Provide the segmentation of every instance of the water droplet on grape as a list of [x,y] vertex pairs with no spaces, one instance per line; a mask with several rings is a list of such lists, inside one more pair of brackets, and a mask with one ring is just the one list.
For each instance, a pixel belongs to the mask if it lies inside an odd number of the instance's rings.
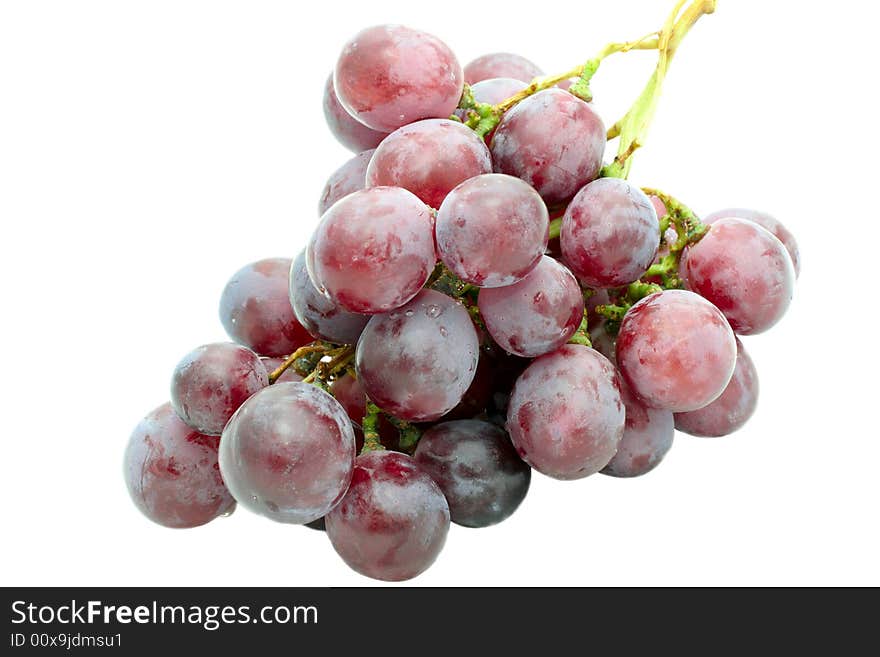
[[443,312],[441,308],[434,304],[430,304],[426,309],[426,315],[431,318],[436,318],[440,316]]
[[414,313],[414,311],[410,309],[408,309],[405,313],[406,316],[408,317],[412,317]]
[[448,333],[447,329],[444,327],[440,327],[439,331],[442,337],[447,337]]

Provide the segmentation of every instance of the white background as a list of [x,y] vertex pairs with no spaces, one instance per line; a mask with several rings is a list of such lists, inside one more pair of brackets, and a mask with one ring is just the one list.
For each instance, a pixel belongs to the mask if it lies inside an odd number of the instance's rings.
[[[217,317],[218,295],[231,272],[257,258],[297,253],[315,224],[317,201],[326,177],[349,156],[324,127],[321,87],[344,41],[364,26],[398,21],[431,31],[450,43],[464,63],[486,51],[515,50],[555,73],[579,63],[608,41],[634,38],[659,27],[673,0],[500,3],[497,11],[463,3],[166,1],[44,2],[33,0],[0,4],[0,194],[2,317],[0,480],[3,509],[0,582],[7,585],[360,585],[374,583],[347,569],[321,532],[273,523],[242,510],[196,530],[169,530],[149,523],[130,503],[121,476],[121,457],[128,435],[139,418],[166,399],[171,369],[191,347],[225,338]],[[878,153],[874,29],[878,16],[872,3],[720,0],[718,12],[697,25],[675,59],[651,136],[637,157],[631,180],[676,194],[701,214],[735,204],[773,211],[798,236],[804,262],[794,305],[777,329],[745,341],[761,374],[761,405],[748,427],[728,439],[704,440],[680,436],[663,465],[641,480],[598,477],[560,483],[536,474],[522,509],[498,527],[476,531],[453,526],[440,559],[415,585],[565,585],[880,584],[878,525],[880,438],[877,422]],[[637,94],[652,65],[652,54],[634,53],[606,63],[595,78],[596,103],[610,125]]]

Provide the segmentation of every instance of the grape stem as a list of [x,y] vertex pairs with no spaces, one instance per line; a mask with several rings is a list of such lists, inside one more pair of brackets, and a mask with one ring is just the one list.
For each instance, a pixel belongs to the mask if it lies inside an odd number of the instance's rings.
[[578,329],[573,336],[569,339],[568,344],[576,344],[588,347],[592,347],[592,344],[588,329],[588,322],[587,311],[584,309],[583,317]]
[[303,383],[310,383],[326,389],[329,382],[332,377],[344,371],[354,358],[354,348],[350,345],[345,345],[327,352],[324,357],[329,357],[329,360],[321,360],[311,372],[303,379]]
[[378,428],[379,417],[382,412],[381,409],[372,402],[368,400],[366,404],[364,417],[362,421],[362,427],[364,435],[364,444],[360,454],[365,454],[371,451],[378,451],[386,449],[381,443]]
[[270,385],[275,383],[284,373],[289,368],[298,360],[311,354],[318,353],[325,353],[333,348],[326,343],[320,342],[314,342],[299,348],[286,358],[283,363],[269,374],[269,381]]

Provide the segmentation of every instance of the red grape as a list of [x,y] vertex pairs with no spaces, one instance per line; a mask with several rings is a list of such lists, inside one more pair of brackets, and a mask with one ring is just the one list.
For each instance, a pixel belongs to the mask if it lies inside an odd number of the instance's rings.
[[583,318],[584,302],[581,290],[573,274],[561,264],[547,256],[542,256],[537,266],[522,280],[510,286],[498,288],[484,288],[479,291],[478,305],[488,332],[501,347],[510,353],[526,357],[533,357],[553,351],[567,342],[578,328]]
[[757,406],[759,390],[759,381],[755,366],[739,340],[737,338],[737,355],[736,366],[730,382],[720,397],[708,405],[696,411],[675,414],[675,428],[681,431],[695,436],[710,437],[719,437],[729,435],[743,426],[753,414]]
[[353,424],[360,428],[366,412],[367,397],[359,380],[353,376],[347,375],[339,378],[333,381],[330,386],[330,392],[343,407]]
[[441,488],[449,505],[452,522],[469,527],[484,527],[499,523],[511,515],[521,503],[529,488],[531,469],[520,459],[503,430],[495,425],[482,420],[460,420],[446,422],[433,426],[422,435],[414,455],[415,460]]
[[534,361],[517,380],[508,407],[507,428],[513,443],[521,457],[534,468],[545,475],[565,480],[582,478],[600,471],[615,454],[624,431],[625,413],[614,366],[603,356],[589,347],[569,344]]
[[357,457],[350,488],[341,502],[326,516],[326,530],[334,549],[350,567],[362,575],[386,581],[400,581],[412,578],[424,572],[435,560],[444,545],[450,524],[449,506],[438,485],[406,454],[388,451],[374,451]]
[[305,383],[276,383],[245,402],[228,423],[221,438],[219,459],[221,471],[229,489],[238,502],[250,510],[280,522],[303,524],[323,516],[339,502],[350,484],[355,454],[355,438],[351,423],[343,408],[332,396],[316,387]]
[[[511,97],[528,86],[525,82],[511,78],[490,78],[472,85],[471,90],[474,100],[479,103],[495,105]],[[469,113],[466,110],[459,109],[455,111],[455,115],[465,122]],[[487,145],[491,143],[491,139],[495,132],[494,128],[485,135],[484,140]]]
[[495,364],[492,358],[483,350],[480,354],[474,377],[470,385],[464,394],[461,401],[450,411],[441,418],[445,421],[467,419],[475,417],[487,409],[492,393],[492,388]]
[[799,274],[801,269],[799,248],[795,237],[783,224],[770,214],[764,212],[743,208],[729,208],[711,214],[704,218],[704,223],[711,224],[719,219],[733,217],[754,222],[766,229],[781,241],[790,255],[795,270],[796,278]]
[[[543,75],[543,71],[535,64],[522,56],[513,53],[497,52],[484,55],[472,61],[464,67],[464,78],[467,83],[473,85],[492,78],[510,78],[527,83],[531,82],[534,78]],[[510,96],[505,96],[502,100]]]
[[345,163],[330,176],[323,190],[318,209],[320,216],[324,214],[336,201],[356,191],[360,191],[366,187],[366,170],[375,149],[360,152]]
[[587,185],[577,194],[568,206],[563,219],[560,238],[563,258],[581,282],[590,287],[599,288],[621,287],[639,279],[651,265],[658,251],[660,233],[657,215],[648,197],[638,188],[623,180],[615,178],[602,178]]
[[453,273],[466,282],[483,287],[499,287],[513,284],[525,277],[538,264],[547,245],[549,220],[545,204],[535,190],[519,179],[501,174],[486,174],[465,181],[452,190],[440,207],[436,220],[437,247],[440,257]]
[[721,312],[709,302],[692,292],[681,290],[667,290],[646,297],[630,308],[621,323],[616,345],[617,362],[624,380],[635,394],[648,406],[676,412],[696,410],[717,399],[730,381],[736,361],[736,344],[732,330]]
[[548,89],[528,97],[507,112],[497,128],[491,144],[491,151],[496,172],[504,173],[521,178],[535,188],[550,205],[568,201],[584,186],[598,176],[606,143],[606,132],[602,121],[589,104],[561,89]]
[[312,238],[307,256],[307,263],[312,281],[319,290],[344,309],[356,313],[380,313],[402,306],[419,292],[433,270],[436,260],[432,218],[428,207],[409,191],[393,187],[376,187],[353,193],[334,204],[324,215]]
[[459,302],[439,292],[425,289],[402,308],[371,318],[357,345],[356,364],[358,379],[369,397],[382,409],[403,420],[422,422],[436,420],[455,407],[461,400],[473,380],[478,360],[479,346],[476,332],[468,313]]
[[220,319],[228,335],[235,341],[264,356],[283,356],[291,353],[299,347],[312,341],[312,337],[300,324],[294,314],[288,295],[288,279],[292,260],[285,258],[269,258],[247,265],[234,274],[225,287],[220,300]]
[[368,187],[385,186],[401,187],[410,191],[432,208],[438,208],[451,190],[465,180],[492,171],[491,156],[485,143],[469,128],[460,123],[447,119],[428,119],[404,126],[391,134],[376,150],[367,168],[366,183]]
[[230,343],[214,343],[199,347],[185,356],[177,365],[172,376],[171,393],[171,404],[179,416],[186,424],[200,432],[211,435],[220,435],[228,420],[244,401],[268,385],[268,372],[258,356],[252,351],[244,347]]
[[346,44],[336,65],[334,80],[337,96],[343,107],[362,123],[378,131],[390,132],[404,125],[426,118],[444,118],[450,116],[460,102],[463,86],[463,74],[460,64],[448,46],[432,35],[400,25],[380,25],[363,30]]
[[767,230],[753,222],[734,218],[724,218],[714,222],[705,236],[697,243],[688,248],[686,267],[688,288],[709,300],[722,311],[735,332],[742,335],[758,334],[767,330],[777,323],[785,313],[792,299],[795,281],[795,274],[791,259],[782,243]]
[[136,427],[130,437],[124,456],[124,474],[129,493],[136,506],[151,520],[166,527],[187,528],[202,525],[234,509],[235,502],[223,482],[217,464],[218,438],[198,433],[180,420],[169,403],[165,403],[146,416]]
[[353,117],[340,103],[335,91],[332,72],[328,77],[324,90],[323,105],[324,115],[331,132],[334,136],[343,146],[352,151],[357,152],[375,148],[389,132],[371,129]]

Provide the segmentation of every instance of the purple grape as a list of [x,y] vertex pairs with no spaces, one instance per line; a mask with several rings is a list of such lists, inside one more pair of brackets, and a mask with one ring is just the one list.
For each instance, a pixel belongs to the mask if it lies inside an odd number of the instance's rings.
[[510,353],[526,357],[533,357],[553,351],[567,342],[577,330],[583,318],[584,302],[581,290],[573,274],[561,264],[547,256],[542,256],[537,266],[521,281],[506,287],[481,289],[478,298],[479,309],[487,330],[497,344]]
[[403,420],[422,422],[436,420],[454,408],[462,399],[474,377],[478,360],[479,346],[476,332],[468,313],[459,302],[436,291],[425,289],[402,308],[371,318],[357,345],[356,364],[358,379],[369,398],[386,411]]
[[387,131],[377,131],[368,127],[353,117],[340,103],[335,91],[332,72],[328,77],[324,90],[323,105],[324,116],[332,134],[344,147],[352,151],[357,152],[375,148],[389,132]]
[[629,478],[643,475],[654,469],[672,447],[675,430],[672,412],[646,407],[629,389],[625,383],[621,382],[620,390],[626,413],[625,429],[616,454],[601,472],[606,475]]
[[420,119],[449,117],[458,105],[462,94],[464,78],[460,64],[448,46],[432,35],[399,25],[380,25],[363,30],[346,44],[336,65],[334,83],[338,99],[344,108],[359,121],[375,130],[389,132]]
[[336,201],[354,192],[365,189],[366,170],[375,149],[360,152],[345,163],[330,176],[325,186],[318,206],[319,216],[323,215]]
[[309,274],[316,288],[345,310],[356,313],[382,313],[405,304],[419,292],[433,270],[436,260],[432,218],[428,207],[409,191],[393,187],[377,187],[353,193],[334,204],[324,215],[312,238],[307,255]]
[[703,221],[707,224],[711,224],[719,219],[732,217],[754,222],[766,229],[781,241],[790,255],[795,270],[796,278],[800,273],[800,254],[797,242],[794,236],[783,224],[770,214],[764,212],[743,208],[730,208],[709,214]]
[[508,406],[507,429],[517,451],[524,460],[541,473],[562,480],[579,479],[600,471],[614,457],[624,431],[625,414],[616,373],[612,364],[595,350],[579,345],[569,344],[534,361],[517,380]]
[[295,317],[288,295],[288,277],[292,260],[284,258],[270,258],[249,264],[236,272],[226,285],[221,296],[219,313],[221,321],[228,335],[236,342],[263,356],[283,356],[291,353],[301,346],[312,342],[312,338]]
[[439,208],[448,193],[460,183],[476,176],[492,171],[491,156],[485,143],[469,128],[460,123],[447,119],[428,119],[404,126],[389,135],[376,150],[367,168],[366,183],[368,187],[387,186],[401,187],[410,191],[432,208]]
[[338,344],[355,344],[369,319],[368,315],[348,312],[319,292],[312,282],[307,270],[305,253],[301,252],[294,261],[290,271],[289,283],[290,301],[297,318],[304,328],[315,338]]
[[491,152],[496,172],[509,174],[520,178],[534,187],[550,206],[568,201],[584,186],[598,176],[606,143],[605,126],[590,105],[569,93],[559,89],[548,89],[528,97],[507,112],[497,128],[491,144]]
[[[464,67],[464,78],[468,84],[473,85],[492,78],[510,78],[527,83],[531,82],[534,78],[543,75],[543,71],[535,64],[522,56],[513,53],[497,52],[484,55],[472,61]],[[502,100],[510,96],[505,96]]]
[[727,319],[735,332],[741,335],[752,335],[766,331],[780,320],[790,306],[795,284],[795,274],[791,259],[782,243],[768,231],[754,222],[733,218],[715,220],[706,235],[696,244],[689,247],[686,262],[687,284],[689,289],[699,294],[717,306]]
[[737,339],[737,356],[735,369],[729,384],[719,398],[703,408],[691,412],[674,414],[675,428],[691,435],[705,437],[719,437],[731,434],[741,428],[752,416],[757,406],[759,391],[759,381],[756,368],[741,342]]
[[341,503],[326,516],[326,531],[335,550],[350,567],[362,575],[386,581],[400,581],[410,579],[424,572],[435,560],[444,545],[450,524],[449,506],[438,485],[406,454],[388,451],[374,451],[357,457],[350,488]]
[[355,452],[355,439],[351,423],[343,408],[332,396],[316,387],[305,383],[277,383],[247,400],[231,419],[221,437],[219,459],[221,471],[231,493],[239,503],[250,510],[280,522],[303,524],[322,517],[341,500],[351,481]]
[[635,394],[648,406],[675,412],[691,411],[704,407],[719,397],[729,382],[735,366],[736,346],[734,335],[722,313],[709,302],[692,292],[681,290],[669,290],[647,296],[630,308],[621,323],[616,345],[617,362],[624,380]]
[[473,380],[460,401],[454,408],[442,417],[443,421],[461,420],[473,418],[486,410],[492,394],[492,388],[495,364],[485,350],[481,350]]
[[518,507],[528,491],[532,470],[520,459],[503,430],[495,425],[481,420],[461,420],[446,422],[433,426],[422,435],[413,458],[440,487],[449,505],[452,522],[468,527],[484,527],[499,523],[511,515]]
[[180,418],[189,426],[204,434],[219,435],[232,415],[248,398],[268,385],[268,372],[256,353],[244,347],[230,343],[214,343],[199,347],[188,354],[179,362],[173,373],[171,387],[171,403]]
[[235,502],[223,482],[217,464],[218,438],[198,433],[179,419],[169,403],[165,403],[146,416],[137,426],[131,435],[124,455],[124,474],[128,490],[134,503],[142,513],[155,523],[173,528],[188,528],[202,525],[232,510]]
[[623,180],[615,178],[602,178],[587,185],[573,198],[565,213],[560,234],[560,242],[564,260],[582,283],[589,287],[600,288],[620,287],[638,280],[651,265],[658,251],[660,235],[659,223],[655,210],[647,196],[638,188]]
[[440,257],[450,270],[466,282],[483,287],[498,287],[510,285],[524,278],[538,264],[547,245],[549,220],[546,206],[538,193],[520,179],[501,174],[485,174],[463,182],[450,192],[440,207],[436,220],[437,247]]

